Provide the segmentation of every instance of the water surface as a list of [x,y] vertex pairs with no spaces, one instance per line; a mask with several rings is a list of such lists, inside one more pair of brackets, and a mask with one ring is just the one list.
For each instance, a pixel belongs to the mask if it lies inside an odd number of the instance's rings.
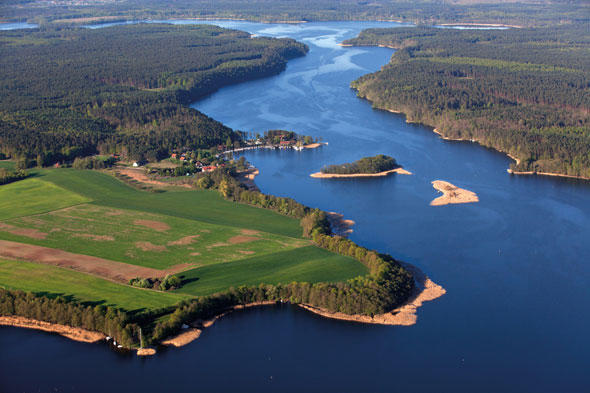
[[[193,106],[233,128],[254,133],[280,127],[320,138],[329,145],[312,151],[258,151],[245,154],[262,172],[255,180],[263,192],[290,197],[311,206],[339,212],[356,222],[351,238],[363,246],[386,252],[418,266],[448,290],[448,294],[420,309],[418,324],[412,327],[371,326],[327,320],[290,306],[239,311],[215,323],[200,339],[184,348],[166,351],[149,360],[118,354],[101,345],[78,344],[52,335],[10,328],[0,328],[0,391],[101,391],[114,387],[134,391],[203,391],[419,392],[588,392],[590,304],[590,184],[576,181],[536,177],[516,177],[505,173],[511,160],[504,155],[468,142],[441,141],[428,127],[406,123],[403,116],[372,109],[369,103],[356,97],[349,82],[386,64],[393,51],[386,48],[343,48],[336,44],[369,27],[396,26],[392,23],[345,22],[278,25],[225,21],[221,25],[272,37],[292,37],[311,46],[308,56],[290,61],[286,71],[278,76],[224,88]],[[413,176],[396,175],[377,179],[320,180],[308,177],[324,165],[349,161],[380,153],[394,156]],[[478,193],[480,203],[432,208],[428,203],[438,195],[429,183],[438,178]]]

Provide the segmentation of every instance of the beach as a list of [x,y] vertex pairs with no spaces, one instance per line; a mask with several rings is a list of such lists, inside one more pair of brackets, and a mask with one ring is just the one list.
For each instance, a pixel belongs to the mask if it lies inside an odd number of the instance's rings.
[[436,180],[431,183],[435,189],[443,193],[443,195],[431,201],[430,206],[440,206],[450,204],[471,203],[476,202],[480,202],[477,194],[471,191],[457,187],[454,185],[448,182],[440,180]]

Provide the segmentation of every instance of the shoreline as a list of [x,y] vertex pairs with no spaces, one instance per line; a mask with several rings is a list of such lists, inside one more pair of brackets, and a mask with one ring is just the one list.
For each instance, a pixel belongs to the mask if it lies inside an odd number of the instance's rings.
[[356,224],[354,220],[348,219],[344,219],[344,215],[336,212],[328,212],[326,213],[332,227],[332,231],[337,235],[344,237],[346,237],[353,232],[352,227]]
[[[420,124],[427,127],[433,127],[432,131],[442,139],[447,141],[476,143],[484,147],[494,150],[507,156],[518,164],[522,161],[511,154],[494,147],[484,145],[475,139],[455,138],[446,137],[437,128],[425,123],[409,121],[405,112],[390,109],[375,107],[375,109],[382,110],[396,114],[404,115],[406,118],[406,123],[411,123]],[[516,175],[536,175],[556,177],[590,181],[590,177],[579,176],[548,172],[522,171],[514,171],[508,167],[506,170],[509,174]],[[374,102],[365,97],[358,97],[364,99],[372,103]]]
[[242,305],[236,305],[220,313],[209,319],[205,320],[198,319],[189,324],[185,331],[166,339],[161,342],[161,345],[179,348],[188,344],[199,338],[203,331],[214,324],[219,319],[236,310],[241,310],[254,307],[270,305],[276,305],[277,301],[263,301],[261,302],[255,302]]
[[407,301],[390,312],[373,316],[355,314],[351,315],[339,312],[331,312],[328,310],[306,304],[298,304],[298,306],[304,309],[320,316],[332,319],[354,322],[371,324],[395,326],[411,326],[417,323],[418,316],[417,313],[419,308],[423,306],[425,302],[432,301],[441,297],[446,294],[446,290],[440,285],[433,281],[418,268],[412,265],[405,263],[400,264],[414,275],[415,287],[413,292]]
[[[406,263],[400,262],[402,266],[413,274],[415,287],[409,298],[401,305],[389,312],[373,316],[355,314],[351,315],[338,312],[333,312],[306,304],[296,304],[301,308],[326,318],[363,323],[396,326],[411,326],[417,322],[417,311],[426,302],[434,300],[446,294],[446,290],[440,285],[435,283],[418,268]],[[105,334],[88,330],[36,320],[18,316],[0,316],[0,326],[18,327],[57,333],[64,337],[75,341],[87,343],[95,343],[108,338]],[[187,325],[182,332],[163,340],[159,345],[178,348],[187,345],[200,337],[203,331],[214,324],[217,320],[234,311],[261,306],[278,305],[279,301],[262,301],[234,306],[206,320],[198,319]],[[156,349],[148,347],[149,348],[124,348],[128,350],[135,350],[138,356],[151,356],[156,354]]]
[[47,322],[20,316],[0,316],[0,326],[4,326],[24,328],[43,331],[52,333],[56,333],[64,337],[75,341],[87,343],[94,343],[106,339],[106,335],[102,333],[81,328]]
[[479,201],[477,194],[468,190],[460,188],[448,182],[440,180],[432,181],[433,188],[443,193],[443,195],[436,198],[430,202],[430,206],[441,206],[451,204],[474,203]]
[[508,167],[507,172],[512,175],[534,175],[543,176],[558,177],[572,179],[588,181],[590,181],[590,177],[578,176],[574,175],[570,175],[555,173],[548,172],[526,171],[515,171],[509,168]]
[[412,173],[400,167],[394,169],[386,171],[375,173],[370,173],[348,174],[338,174],[317,172],[310,174],[310,177],[315,178],[322,178],[326,179],[331,178],[348,178],[371,177],[381,177],[386,176],[392,173],[396,173],[406,175],[412,175]]

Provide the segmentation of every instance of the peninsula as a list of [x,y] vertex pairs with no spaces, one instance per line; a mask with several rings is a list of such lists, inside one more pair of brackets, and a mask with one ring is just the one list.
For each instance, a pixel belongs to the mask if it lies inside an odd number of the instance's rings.
[[392,173],[411,175],[412,173],[399,166],[394,158],[386,155],[379,155],[372,157],[366,157],[351,163],[325,166],[320,172],[312,173],[310,176],[314,178],[344,178],[367,177],[379,177],[386,176]]

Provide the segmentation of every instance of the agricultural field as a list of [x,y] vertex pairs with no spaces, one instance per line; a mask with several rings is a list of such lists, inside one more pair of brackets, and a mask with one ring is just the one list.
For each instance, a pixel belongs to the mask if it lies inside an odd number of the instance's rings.
[[106,306],[116,306],[131,311],[136,311],[144,309],[156,309],[171,306],[186,298],[188,295],[166,292],[158,292],[136,288],[127,285],[115,283],[90,275],[58,267],[43,265],[31,262],[0,259],[0,288],[28,291],[38,293],[42,293],[48,296],[62,296],[81,303],[100,304]]
[[[128,309],[153,308],[171,305],[187,297],[205,295],[225,290],[232,286],[286,283],[297,281],[315,282],[326,281],[340,281],[368,273],[366,268],[354,259],[337,255],[317,247],[302,237],[298,220],[263,209],[226,201],[216,191],[194,190],[164,190],[148,192],[132,188],[113,177],[101,172],[64,169],[49,169],[35,171],[32,177],[0,187],[0,287],[69,296],[81,301],[103,303]],[[132,278],[161,278],[168,274],[176,274],[184,283],[180,289],[166,293],[129,287],[126,283]]]

